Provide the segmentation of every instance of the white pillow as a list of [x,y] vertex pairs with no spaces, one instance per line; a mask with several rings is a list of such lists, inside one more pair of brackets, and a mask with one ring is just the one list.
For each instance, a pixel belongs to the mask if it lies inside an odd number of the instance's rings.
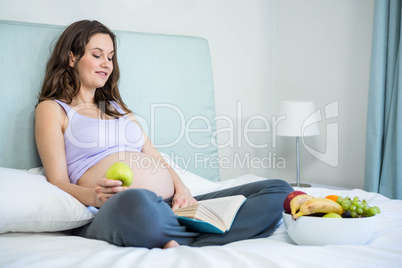
[[91,221],[94,216],[94,213],[72,196],[55,186],[49,183],[43,175],[38,175],[22,170],[0,167],[0,184],[3,190],[0,196],[0,233],[11,232],[46,232],[66,230],[82,226]]

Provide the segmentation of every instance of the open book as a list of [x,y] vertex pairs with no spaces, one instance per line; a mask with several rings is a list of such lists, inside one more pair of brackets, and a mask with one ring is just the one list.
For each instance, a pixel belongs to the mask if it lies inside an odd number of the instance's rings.
[[199,201],[196,204],[182,208],[177,209],[173,211],[178,217],[179,222],[183,225],[187,226],[189,230],[196,231],[203,233],[224,233],[229,230],[238,211],[246,199],[243,195],[234,195],[236,196],[231,196]]

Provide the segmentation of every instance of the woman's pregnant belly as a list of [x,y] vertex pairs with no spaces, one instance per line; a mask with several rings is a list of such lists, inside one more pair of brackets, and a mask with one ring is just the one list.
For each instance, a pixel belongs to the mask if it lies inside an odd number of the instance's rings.
[[122,152],[118,153],[115,153],[108,156],[103,159],[98,163],[86,171],[82,177],[78,180],[77,184],[81,186],[93,188],[97,185],[97,181],[104,178],[107,170],[114,162],[123,162],[130,166],[133,171],[134,175],[133,183],[131,184],[129,188],[139,188],[151,190],[164,199],[172,197],[174,193],[174,187],[172,178],[167,168],[162,165],[162,162],[155,159],[141,152]]

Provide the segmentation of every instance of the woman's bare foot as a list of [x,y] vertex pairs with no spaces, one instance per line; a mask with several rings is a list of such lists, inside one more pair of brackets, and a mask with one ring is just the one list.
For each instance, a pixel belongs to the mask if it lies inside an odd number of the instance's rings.
[[165,249],[179,247],[179,244],[174,240],[172,240],[168,242],[164,245],[163,249]]

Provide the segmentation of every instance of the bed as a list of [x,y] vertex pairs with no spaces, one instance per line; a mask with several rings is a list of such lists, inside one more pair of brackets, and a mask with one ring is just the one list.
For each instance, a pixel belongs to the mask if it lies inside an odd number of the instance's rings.
[[[288,235],[282,221],[271,237],[260,239],[240,241],[223,246],[212,246],[197,248],[185,246],[164,250],[160,249],[130,248],[118,247],[106,242],[67,235],[64,231],[87,223],[93,218],[95,211],[84,206],[71,196],[47,182],[34,143],[33,126],[35,105],[51,43],[65,27],[7,21],[0,21],[0,82],[0,91],[2,102],[0,117],[0,180],[2,187],[0,198],[0,267],[321,267],[402,267],[402,201],[389,199],[379,194],[356,189],[339,190],[317,187],[305,188],[301,190],[317,197],[323,197],[330,194],[357,196],[366,199],[370,204],[380,206],[383,212],[378,216],[374,232],[366,245],[318,246],[300,246],[295,244]],[[117,31],[118,41],[118,54],[121,73],[120,87],[124,99],[167,160],[195,195],[259,180],[268,179],[249,174],[228,180],[220,181],[216,140],[215,109],[211,61],[207,42],[204,38]]]

